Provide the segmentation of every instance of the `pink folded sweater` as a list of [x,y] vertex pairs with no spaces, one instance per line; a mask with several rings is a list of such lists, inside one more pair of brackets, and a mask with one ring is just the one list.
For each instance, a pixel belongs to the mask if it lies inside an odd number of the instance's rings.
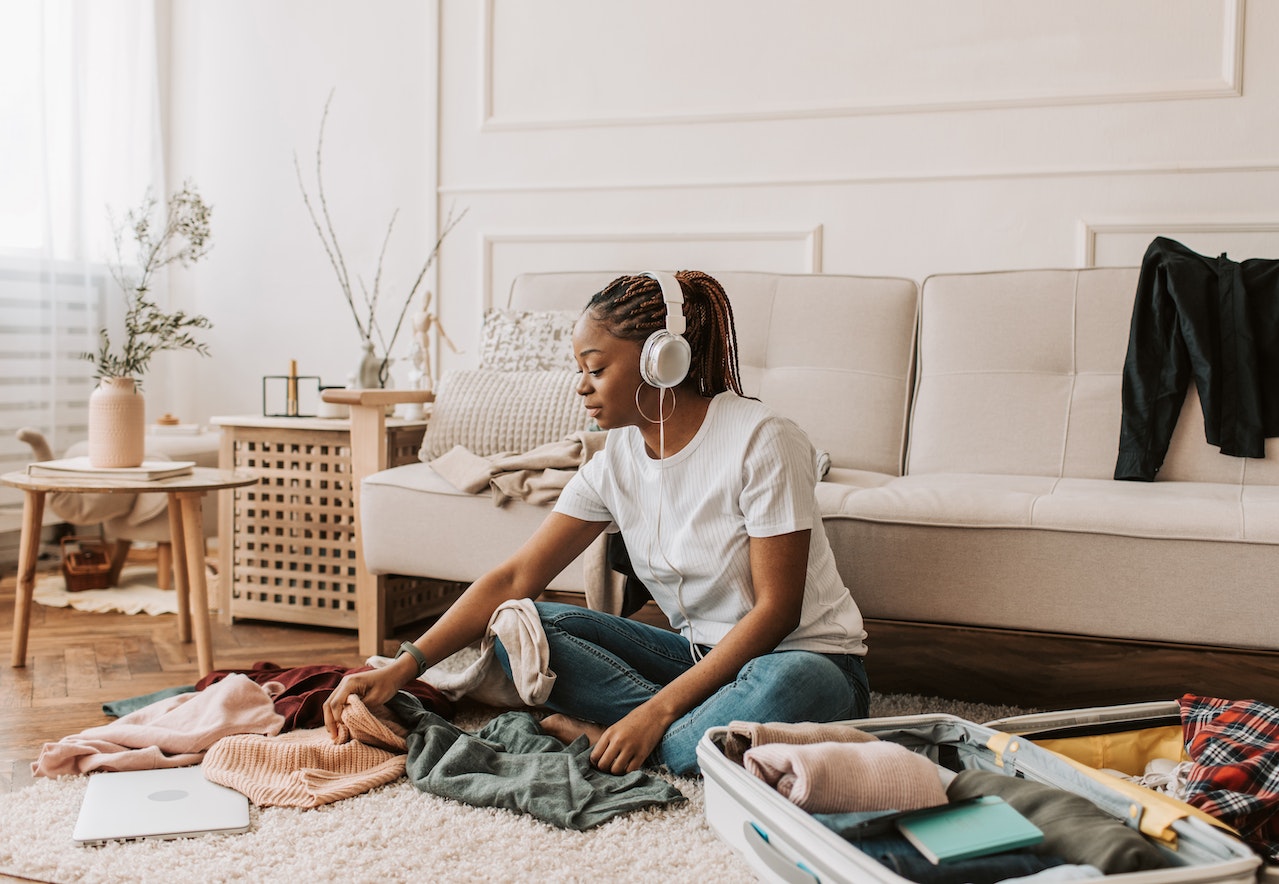
[[739,764],[743,763],[743,755],[749,748],[774,743],[797,745],[824,742],[855,743],[877,741],[877,737],[852,725],[837,723],[803,722],[798,723],[733,721],[728,724],[724,741],[724,752],[729,759]]
[[815,743],[806,745],[768,744],[745,751],[744,762],[747,770],[766,782],[797,806],[811,813],[832,813],[889,810],[903,811],[944,804],[948,800],[936,766],[926,758],[898,744],[882,741],[860,743]]
[[102,770],[111,771],[179,767],[200,763],[209,747],[225,736],[244,733],[279,734],[285,718],[275,711],[270,685],[258,685],[243,675],[234,675],[202,691],[181,694],[155,702],[111,722],[44,745],[32,767],[33,775],[52,777]]
[[229,736],[216,743],[206,755],[203,765],[205,778],[243,793],[258,806],[285,806],[313,808],[362,793],[403,776],[407,756],[406,731],[386,713],[379,719],[357,696],[350,697],[335,742],[324,728],[294,730],[277,736],[243,735]]

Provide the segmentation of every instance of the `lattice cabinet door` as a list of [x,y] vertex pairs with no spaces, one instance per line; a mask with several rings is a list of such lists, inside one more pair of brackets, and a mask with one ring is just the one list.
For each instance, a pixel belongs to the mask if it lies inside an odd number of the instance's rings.
[[[222,593],[223,604],[230,607],[226,619],[256,619],[356,629],[357,522],[350,452],[350,433],[347,421],[276,419],[222,419],[218,421],[223,427],[223,466],[260,475],[260,484],[236,490],[228,517],[231,521],[228,543],[221,556],[230,591]],[[426,422],[399,422],[387,428],[388,466],[396,466],[417,460]],[[409,601],[418,593],[398,580],[394,584]],[[416,614],[412,611],[399,611],[398,619]]]

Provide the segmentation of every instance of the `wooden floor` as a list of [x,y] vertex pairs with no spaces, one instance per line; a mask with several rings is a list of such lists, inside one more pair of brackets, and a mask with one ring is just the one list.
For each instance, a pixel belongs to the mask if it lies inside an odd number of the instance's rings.
[[[1279,705],[1279,653],[1250,653],[1048,636],[1041,634],[870,621],[867,666],[873,691],[899,692],[1046,709],[1065,709],[1155,699],[1175,699],[1187,691],[1232,699],[1253,698]],[[10,668],[8,644],[0,664],[0,794],[30,782],[30,766],[42,744],[111,720],[100,710],[103,702],[142,695],[162,688],[193,684],[198,678],[194,644],[177,642],[175,614],[158,616],[87,613],[33,604],[27,667]],[[354,666],[362,663],[353,631],[247,621],[224,627],[215,620],[211,628],[217,669],[247,668],[260,660],[287,666],[321,663]],[[11,569],[0,577],[0,635],[12,635],[16,579]],[[638,619],[663,624],[661,614],[650,604]],[[415,638],[425,624],[413,624],[400,638]],[[147,549],[132,554],[145,562]]]

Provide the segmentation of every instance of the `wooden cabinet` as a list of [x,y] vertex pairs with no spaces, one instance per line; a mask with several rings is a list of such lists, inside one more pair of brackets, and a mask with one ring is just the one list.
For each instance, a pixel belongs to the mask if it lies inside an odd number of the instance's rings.
[[380,451],[364,455],[371,464],[361,470],[352,455],[352,419],[217,417],[211,421],[222,428],[221,467],[259,475],[260,483],[224,493],[220,508],[220,609],[225,623],[235,619],[257,619],[356,629],[362,627],[360,583],[365,584],[369,608],[364,614],[379,640],[398,626],[422,619],[448,606],[441,589],[417,578],[364,573],[358,526],[358,481],[372,470],[416,461],[427,422],[385,418]]

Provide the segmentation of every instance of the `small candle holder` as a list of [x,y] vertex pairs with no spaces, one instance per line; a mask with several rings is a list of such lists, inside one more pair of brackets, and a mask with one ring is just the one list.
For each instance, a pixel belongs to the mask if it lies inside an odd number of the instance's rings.
[[264,376],[262,389],[263,417],[317,417],[320,403],[320,376],[279,375],[277,376]]

